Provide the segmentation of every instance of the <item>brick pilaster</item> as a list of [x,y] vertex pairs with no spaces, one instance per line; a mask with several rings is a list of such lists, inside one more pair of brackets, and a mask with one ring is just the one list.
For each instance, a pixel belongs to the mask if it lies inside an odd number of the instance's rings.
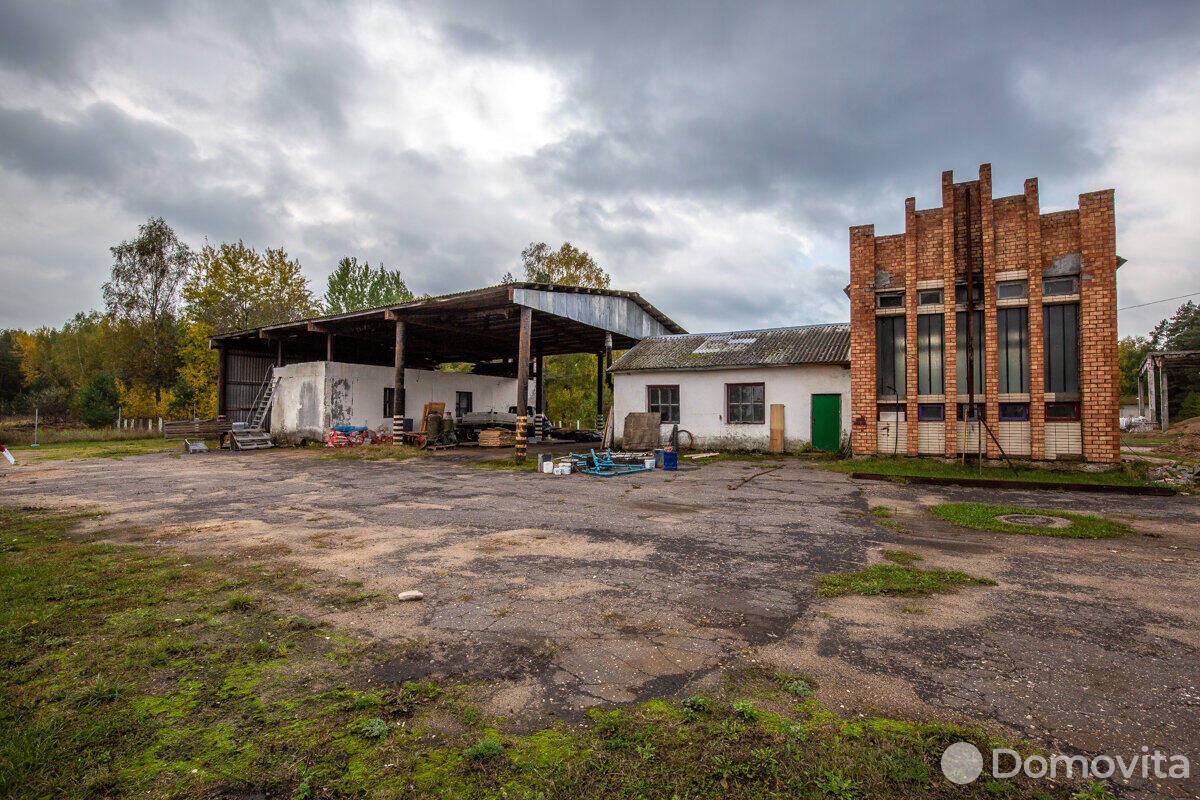
[[851,448],[854,455],[874,455],[877,449],[876,416],[875,317],[874,286],[875,282],[875,262],[874,225],[852,226],[849,231],[850,249],[851,360],[853,367],[851,373]]
[[907,439],[906,450],[908,455],[915,456],[918,452],[917,399],[918,389],[917,348],[917,236],[916,203],[915,196],[905,199],[905,279],[906,321],[906,380],[907,394],[906,415],[907,419],[906,430]]
[[1031,447],[1031,459],[1040,460],[1045,459],[1044,348],[1043,331],[1041,229],[1038,178],[1029,178],[1024,183],[1026,254],[1025,262],[1028,274],[1029,358],[1029,380]]
[[[984,337],[984,392],[988,424],[995,433],[998,419],[998,330],[996,300],[996,283],[995,234],[993,210],[991,164],[981,164],[979,170],[979,207],[981,254],[983,273]],[[992,437],[985,434],[985,453],[988,458],[999,458],[1000,452]]]
[[1083,455],[1085,460],[1099,462],[1119,462],[1118,391],[1115,220],[1114,193],[1111,189],[1079,195],[1079,237],[1082,262],[1080,286],[1079,342]]
[[945,400],[945,456],[950,459],[957,456],[957,429],[956,344],[957,340],[955,303],[956,293],[956,256],[954,244],[955,208],[955,191],[952,171],[948,170],[942,173],[942,199],[943,203],[942,224],[943,268],[944,288],[943,292],[944,324],[943,347],[943,369]]

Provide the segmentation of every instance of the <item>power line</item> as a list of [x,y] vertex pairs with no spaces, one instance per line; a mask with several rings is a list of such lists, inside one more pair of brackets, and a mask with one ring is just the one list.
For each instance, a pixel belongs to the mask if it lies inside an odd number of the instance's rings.
[[1118,311],[1132,309],[1185,298],[1200,295],[1200,291],[1168,298],[1118,308]]

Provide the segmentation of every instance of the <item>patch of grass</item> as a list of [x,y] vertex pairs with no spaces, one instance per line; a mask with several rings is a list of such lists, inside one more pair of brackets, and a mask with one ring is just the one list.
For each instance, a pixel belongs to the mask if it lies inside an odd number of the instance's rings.
[[954,591],[958,587],[968,585],[996,585],[994,580],[969,575],[960,571],[940,569],[923,569],[893,564],[879,564],[852,572],[828,575],[817,578],[818,594],[825,597],[835,597],[850,593],[868,596],[884,595],[893,596],[919,597]]
[[361,461],[404,460],[431,455],[433,451],[403,445],[381,444],[365,444],[348,447],[328,447],[320,443],[310,443],[307,448],[316,453],[319,458],[330,460],[357,460]]
[[392,727],[387,721],[377,717],[373,717],[359,723],[357,727],[358,732],[365,737],[373,739],[381,738],[391,731]]
[[923,561],[922,557],[914,553],[903,550],[884,549],[883,556],[886,560],[902,565],[909,565],[918,561]]
[[247,611],[253,609],[258,603],[257,599],[252,595],[241,593],[236,593],[229,596],[221,606],[222,610],[236,612]]
[[[93,440],[71,441],[44,444],[35,449],[27,446],[9,447],[19,465],[22,461],[35,460],[89,459],[100,458],[119,458],[163,452],[181,452],[181,442],[167,442],[160,435],[153,438],[135,438],[112,440]],[[210,447],[215,447],[215,441],[210,443]]]
[[[316,630],[272,610],[264,599],[236,614],[211,615],[229,599],[228,579],[244,580],[244,591],[262,599],[296,579],[294,573],[233,560],[183,562],[151,547],[101,545],[71,530],[81,517],[0,509],[0,664],[0,796],[18,799],[150,798],[252,796],[304,798],[402,797],[531,798],[718,797],[745,800],[773,797],[985,798],[978,785],[959,789],[941,781],[937,762],[948,743],[968,740],[985,752],[1000,745],[1030,752],[1025,745],[995,739],[982,730],[877,717],[842,718],[805,694],[797,679],[759,671],[730,671],[722,687],[684,700],[654,700],[635,707],[589,710],[586,723],[513,734],[490,726],[465,702],[479,687],[441,687],[433,683],[379,684],[377,668],[404,652],[398,643],[363,643],[328,627]],[[1038,785],[1021,779],[1000,781],[1010,797],[1033,798]],[[1053,789],[1064,800],[1083,785]]]
[[463,755],[467,758],[476,761],[484,761],[498,758],[505,755],[505,749],[503,744],[498,740],[490,737],[482,739],[464,750]]
[[969,460],[965,466],[956,461],[948,462],[940,459],[899,457],[895,458],[878,458],[848,459],[821,463],[818,468],[845,473],[860,472],[899,476],[965,478],[978,478],[1063,483],[1147,486],[1155,485],[1147,475],[1150,464],[1124,461],[1118,469],[1102,472],[1093,472],[1059,466],[1054,467],[1018,466],[1016,473],[1006,466],[983,465],[982,472],[977,464]]
[[900,606],[899,605],[899,610],[905,613],[917,615],[921,615],[930,613],[929,609],[913,604],[905,604]]
[[[1127,525],[1095,516],[1061,511],[997,505],[982,503],[942,503],[929,508],[930,513],[939,518],[967,528],[1022,534],[1068,538],[1102,539],[1122,537],[1131,531]],[[998,520],[997,516],[1007,514],[1034,514],[1064,518],[1071,521],[1071,526],[1063,528],[1043,528],[1014,524]]]
[[480,469],[518,471],[536,471],[537,467],[537,461],[536,457],[527,456],[523,461],[518,461],[515,456],[484,461],[475,461],[469,462],[469,466]]
[[[143,427],[135,429],[95,428],[56,424],[48,424],[43,421],[38,430],[37,438],[39,445],[91,442],[109,442],[139,440],[154,440],[163,441],[162,434],[156,430],[151,431]],[[0,438],[11,448],[32,444],[34,431],[33,418],[24,419],[11,419],[0,422]]]
[[873,506],[870,510],[870,512],[876,519],[885,519],[893,517],[891,510],[887,507],[882,505],[877,506]]

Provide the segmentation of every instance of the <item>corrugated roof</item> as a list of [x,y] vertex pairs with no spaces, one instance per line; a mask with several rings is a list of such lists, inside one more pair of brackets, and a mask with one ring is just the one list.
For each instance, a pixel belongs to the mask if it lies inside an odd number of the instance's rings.
[[439,305],[452,306],[455,301],[468,299],[474,296],[481,296],[501,290],[510,291],[515,288],[534,289],[552,292],[576,294],[587,294],[627,298],[631,300],[666,329],[683,333],[684,329],[647,301],[637,292],[543,283],[513,281],[480,288],[418,298],[405,303],[393,304],[349,312],[298,319],[276,324],[235,331],[224,332],[210,336],[211,340],[231,339],[249,335],[258,335],[259,331],[274,332],[311,324],[319,324],[375,317],[390,311],[401,311]]
[[612,366],[612,371],[703,369],[756,366],[779,366],[813,363],[850,363],[850,323],[836,323],[792,327],[717,333],[666,335],[644,339],[620,357]]

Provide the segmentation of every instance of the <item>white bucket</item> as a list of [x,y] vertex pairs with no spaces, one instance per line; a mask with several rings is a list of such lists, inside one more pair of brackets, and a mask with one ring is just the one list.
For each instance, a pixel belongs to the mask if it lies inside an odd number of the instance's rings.
[[655,459],[652,457],[644,459],[644,466],[649,469],[654,468],[655,464]]

